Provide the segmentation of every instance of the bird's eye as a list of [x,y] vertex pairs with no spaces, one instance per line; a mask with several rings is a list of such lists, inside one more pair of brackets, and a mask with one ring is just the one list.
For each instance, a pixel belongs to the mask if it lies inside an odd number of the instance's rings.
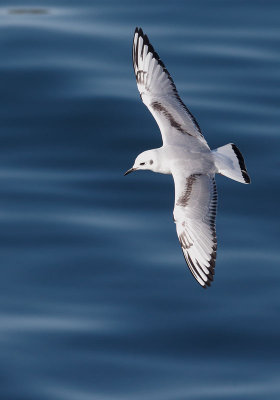
[[143,163],[140,163],[140,165],[145,165],[145,162],[141,162]]

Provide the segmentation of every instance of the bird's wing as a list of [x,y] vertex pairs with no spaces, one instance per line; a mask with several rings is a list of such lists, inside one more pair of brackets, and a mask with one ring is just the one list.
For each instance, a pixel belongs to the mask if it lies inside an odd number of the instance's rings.
[[187,177],[180,173],[173,175],[175,186],[175,196],[174,219],[176,226],[177,233],[185,259],[191,272],[200,285],[204,287],[209,286],[213,280],[216,257],[217,243],[216,236],[215,221],[217,205],[217,193],[215,180],[213,176],[198,174],[194,174]]
[[179,96],[173,80],[166,68],[146,36],[141,29],[136,28],[134,36],[132,53],[134,70],[138,88],[142,100],[154,117],[160,129],[162,136],[163,144],[189,144],[201,146],[201,145],[208,146],[194,117],[184,104]]

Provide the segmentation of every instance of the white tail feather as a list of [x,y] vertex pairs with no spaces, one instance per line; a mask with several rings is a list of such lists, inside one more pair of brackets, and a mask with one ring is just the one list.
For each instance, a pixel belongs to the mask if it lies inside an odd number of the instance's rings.
[[212,151],[214,158],[216,167],[219,173],[229,178],[237,181],[242,183],[246,183],[246,184],[250,183],[250,178],[247,171],[243,157],[239,149],[233,144],[231,143],[224,146],[218,148]]

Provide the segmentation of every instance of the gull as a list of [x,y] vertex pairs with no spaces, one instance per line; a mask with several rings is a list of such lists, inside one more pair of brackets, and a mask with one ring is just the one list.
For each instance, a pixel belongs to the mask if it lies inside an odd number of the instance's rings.
[[250,178],[248,174],[242,154],[235,144],[231,143],[218,148],[211,151],[196,120],[180,98],[173,80],[168,71],[141,28],[135,28],[132,53],[134,70],[138,89],[142,100],[156,120],[160,130],[163,143],[162,147],[146,151],[137,156],[133,166],[124,175],[139,170],[149,170],[159,173],[173,175],[175,187],[175,202],[173,216],[179,240],[185,260],[193,276],[202,287],[210,286],[214,276],[217,250],[216,228],[215,224],[217,205],[217,190],[214,175],[218,173],[236,181],[246,184],[250,183]]

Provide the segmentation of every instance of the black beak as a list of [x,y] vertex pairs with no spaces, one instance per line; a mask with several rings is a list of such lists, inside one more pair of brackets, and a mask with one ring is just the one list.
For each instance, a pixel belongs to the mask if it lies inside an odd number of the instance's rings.
[[129,169],[129,170],[125,172],[124,176],[125,176],[130,173],[136,170],[136,168],[133,168]]

